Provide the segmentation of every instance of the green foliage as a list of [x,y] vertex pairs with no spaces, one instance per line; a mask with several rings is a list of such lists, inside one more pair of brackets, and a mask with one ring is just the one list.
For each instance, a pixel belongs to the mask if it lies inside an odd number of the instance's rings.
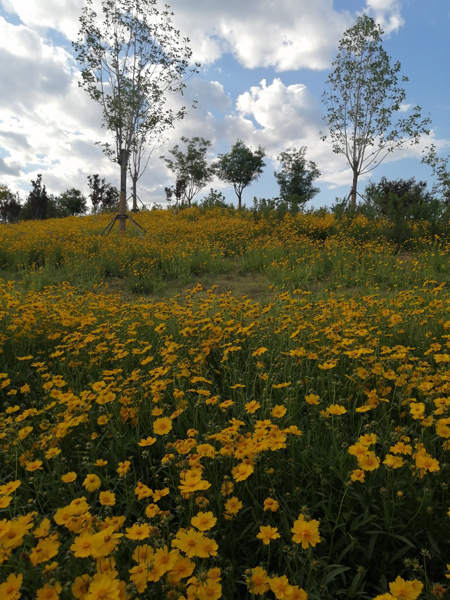
[[9,190],[7,186],[1,185],[0,188],[0,222],[5,223],[14,223],[18,221],[19,215],[21,211],[21,207],[20,198],[18,193],[14,194]]
[[85,214],[87,211],[87,202],[85,197],[79,189],[71,188],[64,192],[57,198],[57,202],[60,209],[61,215],[63,217],[73,216]]
[[266,152],[260,147],[255,151],[245,145],[242,140],[237,140],[228,154],[219,155],[218,159],[214,166],[217,176],[222,180],[233,185],[236,194],[238,199],[238,207],[241,208],[242,194],[244,189],[259,177],[265,165],[263,158]]
[[106,183],[105,178],[101,179],[98,174],[88,175],[88,185],[90,189],[89,197],[92,204],[92,209],[94,213],[101,212],[105,212],[118,209],[119,197],[119,193],[117,189],[109,183]]
[[[409,116],[398,120],[396,124],[392,124],[393,116],[400,111],[406,96],[405,90],[399,85],[399,73],[401,66],[398,60],[392,67],[389,58],[382,46],[382,28],[370,17],[366,15],[358,17],[356,24],[345,32],[339,46],[339,51],[336,59],[333,63],[334,70],[328,78],[329,91],[324,92],[322,99],[328,111],[324,118],[328,127],[334,153],[344,155],[353,173],[352,187],[350,192],[353,209],[356,205],[357,185],[359,175],[372,171],[387,155],[406,143],[417,144],[422,133],[428,134],[427,126],[430,122],[429,118],[422,119],[420,106],[415,106]],[[402,76],[402,82],[407,82],[407,78]],[[323,141],[329,136],[322,135]]]
[[36,180],[31,180],[32,188],[29,194],[26,202],[32,219],[37,220],[44,220],[47,215],[47,211],[49,200],[49,196],[46,190],[46,186],[42,184],[42,174],[38,174]]
[[433,191],[441,194],[443,202],[450,205],[450,169],[448,164],[449,162],[450,156],[446,158],[438,157],[436,152],[436,148],[434,144],[432,144],[424,150],[428,150],[428,154],[425,154],[421,162],[428,165],[432,168],[433,175],[437,178],[438,183],[435,187]]
[[[102,108],[104,126],[113,133],[115,140],[115,149],[108,143],[101,144],[106,155],[120,166],[121,179],[119,213],[126,214],[126,180],[130,154],[136,152],[139,165],[132,170],[138,180],[141,152],[155,133],[159,136],[185,114],[185,106],[177,112],[165,107],[168,94],[182,94],[185,87],[184,79],[187,71],[197,72],[196,68],[188,69],[192,52],[178,30],[172,25],[171,14],[166,8],[162,11],[157,10],[157,0],[119,0],[115,2],[101,0],[101,21],[93,8],[93,0],[87,0],[80,18],[80,28],[77,41],[73,43],[81,70],[81,80],[79,84]],[[126,219],[119,219],[119,231],[124,231]]]
[[191,206],[192,199],[200,190],[212,180],[214,172],[211,166],[209,166],[206,157],[208,149],[211,145],[210,141],[203,138],[197,137],[190,139],[182,136],[181,141],[186,145],[186,149],[184,153],[176,144],[169,152],[173,155],[174,160],[161,157],[176,177],[177,182],[183,181],[182,197],[186,200],[188,206]]
[[200,203],[202,210],[208,210],[214,208],[223,208],[225,209],[230,207],[226,202],[225,196],[220,192],[219,193],[216,189],[210,188],[210,192],[204,197]]
[[290,210],[298,210],[318,193],[320,189],[313,186],[313,182],[321,176],[316,164],[312,161],[307,162],[305,158],[306,148],[305,146],[297,150],[295,147],[282,152],[278,157],[281,167],[280,171],[274,173],[275,177],[280,188],[280,196],[283,201],[287,203]]

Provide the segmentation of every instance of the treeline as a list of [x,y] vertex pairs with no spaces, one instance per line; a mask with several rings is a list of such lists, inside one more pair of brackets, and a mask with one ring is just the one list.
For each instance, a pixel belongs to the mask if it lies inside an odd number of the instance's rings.
[[38,174],[36,180],[31,181],[32,188],[25,200],[23,202],[18,193],[14,193],[5,186],[0,186],[0,223],[13,223],[24,220],[41,220],[55,218],[61,218],[87,214],[89,210],[88,199],[90,199],[92,213],[111,211],[116,211],[118,207],[119,193],[117,189],[97,174],[89,175],[87,179],[90,192],[87,198],[80,190],[73,188],[68,189],[58,196],[49,193],[42,181],[42,174]]

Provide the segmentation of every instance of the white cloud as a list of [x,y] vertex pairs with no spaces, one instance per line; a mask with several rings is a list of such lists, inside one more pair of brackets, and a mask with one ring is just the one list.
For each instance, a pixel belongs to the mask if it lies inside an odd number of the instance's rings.
[[401,0],[366,0],[366,5],[369,12],[372,13],[377,23],[379,23],[384,32],[388,35],[397,30],[404,25],[404,20],[401,15]]

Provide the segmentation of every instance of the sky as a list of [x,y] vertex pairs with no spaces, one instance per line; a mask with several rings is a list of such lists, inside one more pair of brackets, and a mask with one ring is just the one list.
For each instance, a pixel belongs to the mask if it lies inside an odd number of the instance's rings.
[[[362,194],[369,181],[415,177],[433,184],[431,168],[421,163],[423,149],[434,142],[440,157],[450,156],[450,3],[446,0],[213,0],[167,0],[173,13],[173,23],[183,36],[189,38],[194,60],[201,64],[198,74],[187,79],[183,98],[168,98],[172,106],[197,104],[151,154],[147,169],[139,182],[138,193],[143,204],[165,203],[164,187],[174,184],[174,177],[160,156],[172,157],[168,151],[184,137],[203,137],[213,142],[207,159],[212,161],[221,153],[227,153],[238,138],[254,149],[262,146],[266,152],[264,173],[243,192],[243,203],[252,207],[254,198],[275,198],[280,192],[273,172],[279,169],[278,154],[290,148],[306,147],[306,159],[314,161],[322,174],[316,185],[321,189],[307,207],[332,206],[334,202],[347,196],[351,186],[351,172],[343,155],[333,153],[330,141],[322,141],[319,132],[327,133],[326,109],[321,99],[344,33],[363,13],[373,17],[383,28],[383,47],[393,62],[401,61],[401,73],[410,79],[404,84],[406,96],[400,117],[408,116],[413,106],[420,105],[423,117],[431,117],[430,133],[416,145],[390,154],[375,170],[360,180],[358,189]],[[88,196],[87,176],[96,173],[119,188],[119,165],[106,158],[97,142],[107,141],[100,107],[78,85],[80,71],[71,42],[77,38],[84,0],[0,0],[0,182],[25,199],[39,172],[49,193],[57,195],[74,186]],[[215,179],[193,199],[200,200],[213,188],[223,193],[229,202],[238,203],[232,186]]]

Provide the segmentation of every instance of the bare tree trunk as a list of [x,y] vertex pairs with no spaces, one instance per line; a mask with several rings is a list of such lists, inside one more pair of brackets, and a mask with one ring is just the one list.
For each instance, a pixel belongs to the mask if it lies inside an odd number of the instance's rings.
[[137,177],[133,176],[132,177],[132,212],[138,212],[137,199]]
[[119,233],[126,233],[126,183],[128,160],[128,153],[125,149],[121,149],[120,154],[120,165],[121,169],[120,182],[120,188],[119,211],[119,222],[118,227]]
[[352,209],[356,209],[356,204],[357,188],[358,174],[356,170],[354,170],[353,173],[353,179],[351,193],[351,201],[350,205]]

